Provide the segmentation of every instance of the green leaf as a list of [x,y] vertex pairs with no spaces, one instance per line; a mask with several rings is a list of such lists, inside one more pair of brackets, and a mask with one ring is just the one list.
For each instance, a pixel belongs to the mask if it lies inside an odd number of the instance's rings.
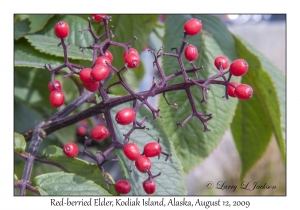
[[[208,127],[211,131],[207,132],[203,132],[204,128],[202,123],[198,118],[194,117],[186,124],[182,128],[177,126],[175,122],[183,122],[192,112],[191,106],[185,91],[175,91],[165,94],[170,103],[176,103],[183,108],[176,110],[169,107],[162,96],[160,97],[159,104],[163,118],[162,125],[172,142],[186,173],[204,160],[213,150],[218,144],[232,120],[237,103],[237,100],[231,98],[227,100],[221,97],[225,94],[224,86],[213,85],[209,85],[210,91],[206,96],[208,104],[202,103],[202,88],[195,86],[190,89],[198,112],[203,113],[205,112],[213,115],[213,119],[207,122]],[[164,39],[164,51],[169,53],[171,48],[175,47],[180,48],[183,36],[183,27],[186,21],[194,17],[200,19],[203,25],[203,29],[201,33],[193,37],[187,36],[187,42],[197,47],[199,54],[198,58],[194,63],[197,67],[204,66],[203,70],[198,71],[199,79],[206,79],[214,75],[218,72],[214,65],[214,59],[220,55],[225,55],[231,61],[237,58],[234,40],[232,36],[224,24],[216,17],[209,15],[168,15],[165,23],[166,29]],[[180,68],[176,58],[163,56],[163,68],[166,75],[174,74]],[[182,75],[169,82],[173,84],[184,81]],[[184,64],[186,69],[192,69],[183,55]],[[232,80],[239,82],[239,77]],[[190,77],[194,77],[191,73]]]
[[69,196],[73,195],[80,196],[90,196],[95,195],[102,196],[106,196],[111,195],[107,191],[98,185],[91,181],[86,179],[83,177],[70,173],[57,172],[55,173],[50,173],[41,175],[34,178],[33,184],[37,186],[39,190],[42,189],[41,193],[42,195],[59,196],[65,195]]
[[242,43],[246,45],[247,49],[252,53],[258,57],[261,63],[262,69],[268,73],[271,78],[272,82],[274,83],[275,91],[277,95],[277,99],[279,102],[280,109],[281,131],[279,130],[279,126],[274,126],[273,131],[275,134],[284,163],[285,161],[285,152],[286,148],[285,147],[286,125],[286,78],[282,71],[281,71],[264,55],[260,52],[248,42],[242,38],[240,37],[236,37],[236,39],[239,39]]
[[[64,57],[63,49],[60,45],[60,47],[57,46],[60,41],[59,39],[52,37],[47,37],[49,36],[34,34],[36,35],[29,35],[25,36],[25,37],[34,48],[39,51],[46,54],[54,55],[58,57]],[[92,55],[91,51],[85,51],[84,55],[80,50],[79,48],[80,47],[73,44],[70,44],[67,49],[68,54],[68,58],[77,59],[88,60],[92,61]]]
[[64,155],[62,149],[52,145],[45,149],[43,157],[49,160],[57,163],[69,170],[70,172],[80,176],[85,177],[85,178],[93,181],[107,190],[113,195],[117,195],[116,190],[115,192],[114,186],[109,185],[109,189],[107,189],[107,183],[104,178],[100,170],[97,165],[88,162],[77,158],[70,158]]
[[15,84],[14,89],[14,96],[16,101],[20,103],[24,103],[44,115],[47,115],[51,113],[50,111],[55,109],[50,105],[49,100],[49,91],[47,85],[50,80],[51,76],[49,72],[44,69],[27,68],[21,67],[15,67],[14,74],[14,80]]
[[40,53],[40,52],[36,50],[24,39],[21,39],[14,43],[15,44],[14,55],[14,66],[29,67],[31,67],[43,69],[46,71],[44,67],[45,64],[47,64],[51,63],[53,68],[63,64],[64,63],[62,58],[55,58],[55,57]]
[[285,157],[284,140],[282,134],[280,117],[280,109],[277,91],[271,78],[267,71],[264,70],[259,57],[251,51],[247,43],[241,41],[239,38],[235,37],[237,51],[240,57],[246,60],[249,65],[249,71],[242,77],[242,82],[251,86],[254,91],[254,97],[248,100],[239,102],[239,103],[236,115],[231,126],[233,136],[239,153],[242,160],[242,168],[241,177],[242,179],[252,166],[258,161],[265,151],[271,139],[272,132],[274,132],[279,146],[284,164],[285,164]]
[[29,32],[30,28],[29,26],[29,22],[26,18],[25,20],[18,21],[14,23],[14,39],[16,40],[23,36],[24,35]]
[[54,15],[52,14],[33,14],[29,15],[30,27],[30,31],[27,33],[34,33],[42,29],[47,23]]
[[[184,173],[182,167],[172,144],[163,130],[161,124],[157,121],[150,120],[152,115],[146,108],[142,107],[137,113],[137,120],[140,121],[146,116],[150,117],[145,124],[149,130],[135,130],[130,136],[130,142],[133,142],[137,144],[141,152],[145,144],[152,141],[157,141],[157,138],[160,137],[160,142],[162,147],[162,151],[173,154],[166,162],[165,160],[165,156],[161,155],[160,160],[156,157],[151,158],[152,167],[151,168],[151,172],[154,176],[160,172],[162,174],[153,180],[156,182],[156,192],[152,195],[187,195],[187,190],[186,192]],[[119,164],[127,180],[129,180],[132,185],[131,195],[148,195],[143,191],[142,182],[148,178],[147,174],[139,172],[135,167],[133,162],[127,159],[122,150],[118,149],[114,151],[119,160]],[[123,134],[127,133],[132,126],[121,126],[115,123],[114,125],[118,140],[122,143],[124,138]],[[130,106],[130,104],[123,104],[112,109],[111,114],[113,118],[120,109]],[[132,173],[128,173],[131,164],[132,166]]]
[[14,135],[14,150],[18,153],[24,152],[26,148],[26,142],[23,135],[20,134],[15,132]]

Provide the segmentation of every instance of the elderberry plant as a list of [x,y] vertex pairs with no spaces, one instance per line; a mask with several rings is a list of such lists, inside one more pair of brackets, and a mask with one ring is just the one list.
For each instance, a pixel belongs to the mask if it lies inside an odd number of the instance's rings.
[[[78,195],[114,195],[123,194],[140,195],[144,194],[165,195],[182,195],[186,194],[183,181],[183,166],[185,171],[190,169],[189,165],[185,163],[187,160],[178,148],[179,143],[173,140],[170,133],[166,134],[160,125],[160,121],[166,130],[168,126],[163,125],[165,118],[172,118],[172,113],[177,112],[181,114],[180,121],[168,120],[183,133],[188,125],[196,125],[197,132],[208,133],[218,129],[218,125],[211,129],[209,122],[220,119],[213,118],[214,114],[206,111],[210,100],[209,94],[216,88],[223,88],[223,94],[216,96],[226,103],[231,100],[246,100],[255,95],[251,86],[240,82],[240,77],[251,71],[251,64],[242,58],[228,59],[226,54],[222,55],[211,52],[207,54],[199,51],[197,45],[191,41],[201,38],[205,44],[214,44],[212,35],[213,27],[210,29],[201,18],[189,18],[182,25],[182,31],[180,40],[175,46],[167,47],[161,47],[156,51],[148,49],[153,59],[153,68],[156,72],[151,81],[151,86],[148,90],[139,92],[131,88],[131,82],[125,76],[135,69],[139,69],[141,62],[140,54],[133,46],[139,37],[132,37],[127,40],[115,41],[114,28],[109,24],[113,18],[108,15],[94,15],[87,17],[86,26],[77,31],[80,35],[88,34],[93,41],[77,50],[84,56],[91,56],[91,63],[74,61],[72,44],[66,41],[72,32],[72,22],[58,21],[52,31],[56,38],[58,48],[63,56],[63,62],[57,65],[45,63],[44,70],[50,72],[50,81],[46,85],[49,91],[49,101],[52,107],[58,108],[58,112],[44,120],[35,127],[22,133],[29,146],[25,153],[25,142],[20,134],[15,134],[15,153],[26,161],[21,179],[15,181],[14,187],[20,189],[19,195],[25,195],[28,190],[40,195],[50,195],[73,194],[66,186],[77,186],[81,191]],[[80,124],[77,129],[77,142],[67,141],[61,148],[57,146],[50,146],[44,150],[42,155],[37,154],[41,145],[47,136],[76,123]],[[64,79],[73,81],[80,95],[70,103],[66,103],[65,91],[63,86],[56,78],[62,74]],[[34,162],[52,165],[60,169],[60,172],[45,174],[35,177],[33,184],[30,180]],[[107,163],[119,164],[125,180],[116,180],[104,169]],[[156,107],[150,103],[149,99],[160,94],[160,106],[164,100],[164,110]],[[107,143],[103,150],[91,151],[88,147],[95,142],[102,144],[106,141]],[[120,67],[113,65],[116,57],[113,51],[121,51],[123,58],[119,56],[123,63]],[[175,92],[185,96],[184,113],[180,112],[183,106],[177,102]],[[121,87],[125,93],[121,95],[113,95],[109,92],[116,87]],[[199,63],[199,59],[207,66],[207,61],[212,61],[209,65],[215,71],[208,70]],[[71,115],[77,108],[85,104],[93,104],[88,107]],[[31,44],[35,45],[35,37],[29,36],[25,37]],[[94,30],[93,23],[102,26],[102,30]],[[176,68],[168,68],[168,62],[176,63]],[[97,120],[91,123],[85,120],[93,117]],[[63,180],[54,183],[49,180]],[[172,187],[177,180],[182,180]],[[52,186],[56,186],[55,192]],[[165,63],[161,64],[162,58]],[[168,187],[173,190],[168,191]]]

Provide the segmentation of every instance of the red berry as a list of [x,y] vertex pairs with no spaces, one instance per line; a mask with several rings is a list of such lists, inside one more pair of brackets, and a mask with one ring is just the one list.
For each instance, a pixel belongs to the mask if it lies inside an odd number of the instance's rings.
[[193,36],[199,33],[202,29],[202,25],[201,20],[199,20],[195,18],[189,20],[185,23],[184,28],[184,30],[188,35]]
[[129,193],[131,189],[131,185],[128,181],[124,180],[120,180],[116,182],[115,186],[115,190],[120,194],[127,194]]
[[92,69],[88,68],[84,68],[86,69],[82,69],[79,74],[80,80],[84,83],[92,83],[96,82],[91,78],[91,73]]
[[[233,86],[228,85],[227,92],[228,90],[228,95],[235,98],[236,97],[235,92],[235,88],[231,87]],[[230,82],[230,84],[234,85],[236,88],[238,85],[238,83],[234,82]]]
[[252,97],[253,93],[253,90],[251,86],[245,84],[242,84],[238,85],[235,89],[235,94],[238,99],[242,100],[246,100]]
[[105,51],[105,56],[110,59],[111,63],[113,61],[113,57],[112,53],[108,50]]
[[74,157],[78,155],[78,147],[75,143],[71,142],[69,143],[68,143],[63,147],[63,151],[66,156],[70,157]]
[[54,80],[54,83],[53,81],[55,87],[58,89],[55,89],[52,85],[51,80],[48,84],[48,90],[51,92],[55,90],[61,90],[62,88],[62,86],[60,82],[56,80]]
[[123,55],[124,59],[125,59],[126,56],[131,53],[133,53],[139,57],[139,55],[138,51],[134,48],[129,48],[129,53],[126,51],[125,51]]
[[121,110],[116,114],[115,119],[116,120],[118,124],[125,125],[129,124],[133,122],[135,118],[135,113],[133,109],[129,108],[125,108]]
[[64,103],[65,98],[63,92],[58,90],[55,90],[51,92],[50,95],[50,102],[53,107],[59,107],[63,105]]
[[95,140],[99,141],[103,140],[110,135],[109,131],[108,130],[105,126],[97,126],[93,128],[91,134],[91,138]]
[[126,55],[125,60],[124,58],[125,62],[129,68],[137,68],[139,66],[140,62],[140,57],[138,56],[134,53],[128,53],[130,54]]
[[144,191],[148,194],[153,194],[155,191],[156,185],[153,179],[152,180],[151,182],[148,178],[147,180],[144,181],[143,184]]
[[232,75],[237,76],[241,76],[245,74],[248,70],[248,66],[249,66],[247,62],[245,60],[241,59],[236,59],[238,60],[233,61],[230,66],[230,73],[231,71]]
[[154,157],[160,154],[162,149],[161,148],[160,144],[157,142],[151,142],[147,143],[144,147],[144,155],[147,157]]
[[84,87],[91,92],[96,92],[94,91],[98,90],[99,86],[99,82],[94,82],[92,83],[83,83]]
[[67,37],[69,34],[69,27],[67,23],[63,21],[59,21],[55,26],[54,30],[55,34],[57,37],[62,39]]
[[100,58],[99,56],[95,62],[95,65],[100,64],[107,66],[106,65],[108,64],[106,63],[111,64],[111,61],[108,57],[104,56],[100,56]]
[[79,128],[78,126],[77,133],[80,135],[85,135],[86,133],[86,128],[82,126],[80,126]]
[[219,56],[215,59],[214,64],[218,70],[220,70],[220,66],[219,66],[221,62],[222,68],[223,70],[227,68],[228,66],[228,58],[224,56]]
[[196,47],[192,45],[188,45],[185,49],[184,54],[185,54],[185,58],[188,60],[192,61],[197,59],[198,55],[198,51]]
[[93,80],[98,82],[103,80],[104,79],[109,75],[110,70],[105,64],[105,66],[101,64],[98,64],[94,66],[91,72],[91,76]]
[[95,20],[99,22],[101,22],[103,19],[104,16],[105,18],[106,14],[94,14],[92,15],[94,19]]
[[136,159],[135,163],[136,167],[140,172],[145,173],[150,170],[151,166],[151,162],[149,158],[143,155],[142,155],[137,158],[139,159]]
[[124,148],[124,153],[126,157],[130,160],[132,160],[132,161],[137,159],[140,155],[140,151],[138,147],[135,143],[129,143],[125,145]]

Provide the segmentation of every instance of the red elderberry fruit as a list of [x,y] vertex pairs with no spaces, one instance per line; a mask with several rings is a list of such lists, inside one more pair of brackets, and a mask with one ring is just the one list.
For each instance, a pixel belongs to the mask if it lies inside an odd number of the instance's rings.
[[90,74],[93,80],[97,82],[101,81],[106,78],[109,74],[110,70],[107,66],[107,65],[98,64],[96,65],[92,68],[92,70]]
[[151,166],[152,166],[151,162],[149,158],[143,155],[141,155],[137,158],[139,159],[136,159],[135,163],[136,167],[140,172],[145,173],[150,170]]
[[189,20],[185,23],[184,28],[184,30],[188,35],[193,36],[199,33],[202,29],[202,25],[201,20],[194,18],[193,18]]
[[237,76],[241,76],[247,73],[248,69],[248,65],[249,66],[247,62],[243,59],[238,59],[234,61],[233,61],[230,66],[230,73],[231,71],[232,75]]
[[96,92],[94,91],[98,90],[99,86],[99,82],[94,82],[92,83],[83,83],[84,87],[91,92]]
[[58,90],[55,90],[51,92],[50,95],[50,102],[53,107],[59,107],[63,105],[64,104],[64,100],[65,100],[64,94],[63,92]]
[[161,152],[162,151],[161,146],[158,142],[151,142],[147,143],[144,147],[144,152],[143,154],[147,157],[153,157],[158,156]]
[[[231,87],[233,86],[228,85],[227,89],[228,93],[228,95],[235,98],[236,97],[235,92],[235,88]],[[238,85],[238,83],[234,82],[230,82],[230,84],[234,85],[236,88]]]
[[189,45],[185,48],[184,55],[185,53],[185,58],[190,61],[196,60],[198,56],[198,51],[196,47],[190,44],[191,45]]
[[84,83],[92,83],[96,82],[91,78],[91,73],[92,69],[88,68],[85,68],[81,70],[79,74],[80,80]]
[[112,53],[108,50],[105,51],[105,56],[110,59],[111,63],[113,61],[113,57]]
[[252,97],[253,93],[253,91],[252,87],[246,84],[239,84],[241,85],[237,85],[234,92],[235,92],[236,97],[241,100],[246,100]]
[[104,16],[105,18],[106,14],[94,14],[92,15],[94,19],[95,20],[99,22],[101,22],[103,19]]
[[63,151],[66,156],[70,157],[74,157],[78,155],[78,147],[75,143],[71,142],[69,143],[68,143],[63,147]]
[[116,120],[118,124],[125,125],[127,125],[131,123],[135,120],[135,113],[133,109],[129,108],[125,108],[121,110],[116,114],[115,119]]
[[107,57],[105,56],[101,56],[97,58],[95,62],[95,65],[100,64],[105,65],[106,67],[107,63],[110,64],[111,64],[111,60]]
[[91,138],[98,141],[101,141],[108,137],[110,134],[108,130],[105,126],[97,126],[93,128],[91,134]]
[[79,128],[78,126],[77,133],[80,135],[85,135],[86,133],[86,128],[84,126],[80,126]]
[[143,184],[144,191],[148,194],[153,194],[155,191],[156,185],[153,179],[150,181],[150,179],[148,179],[144,181]]
[[128,159],[133,161],[137,159],[140,155],[140,151],[138,147],[135,143],[129,143],[125,145],[124,148],[124,153],[125,155]]
[[139,55],[138,51],[134,48],[129,48],[129,53],[126,51],[125,51],[123,55],[124,59],[125,59],[126,56],[131,53],[133,53],[139,57]]
[[115,190],[120,194],[127,194],[129,193],[131,189],[131,185],[128,181],[124,180],[120,180],[116,182],[115,186]]
[[67,37],[69,34],[69,27],[67,23],[63,21],[59,21],[55,26],[54,30],[55,34],[57,37],[62,39]]
[[55,90],[62,90],[62,86],[60,82],[56,80],[54,80],[54,82],[53,82],[55,87],[53,87],[51,81],[48,83],[48,90],[51,92]]
[[137,68],[139,66],[140,62],[140,57],[138,56],[134,53],[129,53],[125,58],[124,60],[128,67],[131,68]]
[[214,64],[219,71],[220,69],[220,62],[223,70],[227,68],[228,66],[228,58],[224,56],[220,56],[216,57],[216,58],[214,62]]

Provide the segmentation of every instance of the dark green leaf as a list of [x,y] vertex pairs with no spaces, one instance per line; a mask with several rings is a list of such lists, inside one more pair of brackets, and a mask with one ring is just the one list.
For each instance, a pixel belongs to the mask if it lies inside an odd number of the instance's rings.
[[26,148],[26,142],[23,135],[20,134],[15,132],[14,135],[14,150],[18,153],[24,152]]
[[24,35],[29,32],[30,28],[29,26],[29,22],[26,18],[25,20],[18,21],[14,23],[14,39],[16,40],[23,36]]
[[[35,49],[43,53],[57,56],[58,57],[64,57],[63,48],[57,46],[60,41],[60,40],[56,38],[43,35],[40,35],[37,34],[33,35],[29,35],[25,36],[25,37]],[[89,60],[92,61],[92,55],[91,51],[85,51],[84,55],[80,50],[78,46],[71,44],[70,44],[67,49],[68,54],[68,58],[77,59]]]
[[249,65],[249,71],[242,77],[242,82],[251,86],[254,91],[254,97],[246,101],[242,101],[239,103],[236,115],[231,126],[232,131],[239,153],[241,157],[243,166],[241,174],[242,179],[249,170],[260,158],[266,149],[271,138],[271,132],[274,131],[280,150],[283,161],[285,164],[285,156],[284,141],[281,130],[280,109],[277,92],[271,77],[263,68],[260,57],[250,51],[248,45],[236,37],[236,46],[239,57],[245,59]]
[[262,69],[268,73],[271,78],[272,82],[274,83],[275,91],[277,95],[277,99],[279,102],[280,109],[281,131],[280,130],[278,126],[278,121],[273,123],[277,124],[276,126],[274,125],[273,131],[275,134],[284,162],[285,162],[285,147],[286,125],[286,78],[284,74],[264,55],[249,43],[247,41],[240,37],[236,38],[238,39],[246,46],[249,51],[258,57],[261,63]]
[[[183,122],[192,112],[191,107],[185,91],[174,91],[166,94],[167,98],[170,103],[176,103],[184,108],[176,110],[168,106],[163,97],[160,97],[159,105],[163,119],[162,124],[173,144],[186,173],[206,158],[218,144],[232,120],[237,103],[237,100],[231,98],[227,100],[221,97],[225,94],[224,86],[213,85],[209,85],[210,90],[206,97],[209,104],[201,103],[202,99],[201,88],[196,86],[190,89],[198,112],[202,113],[206,112],[213,115],[213,119],[207,122],[208,127],[211,131],[207,132],[203,132],[204,128],[202,123],[198,118],[194,117],[186,124],[182,128],[177,126],[175,122]],[[164,51],[169,52],[172,47],[180,48],[183,36],[183,27],[186,21],[193,17],[200,19],[203,24],[203,29],[201,33],[193,37],[187,36],[188,43],[197,47],[199,54],[198,59],[194,62],[196,66],[204,66],[204,70],[197,71],[200,79],[206,79],[214,75],[218,72],[214,65],[215,58],[220,55],[226,55],[231,62],[237,57],[234,40],[232,36],[223,23],[216,17],[209,15],[171,15],[166,18],[166,29],[164,39]],[[176,58],[164,56],[163,59],[163,68],[166,75],[174,74],[180,68]],[[183,82],[183,77],[181,75],[169,83],[176,83]],[[186,69],[192,69],[183,55],[183,59]],[[239,78],[234,78],[233,81],[239,81]],[[193,77],[192,73],[189,77]]]
[[26,40],[23,39],[16,42],[15,41],[14,58],[14,66],[31,67],[37,68],[41,68],[45,70],[44,65],[47,64],[51,63],[53,68],[63,64],[63,59],[61,58],[55,58],[55,57],[44,54],[41,53],[33,48]]
[[[160,160],[156,157],[151,158],[152,167],[151,168],[151,173],[155,175],[161,172],[160,176],[154,179],[156,183],[156,192],[152,195],[186,195],[187,193],[185,186],[184,179],[184,175],[182,167],[172,144],[163,130],[161,124],[157,121],[150,120],[152,115],[146,108],[142,107],[137,113],[137,118],[139,122],[146,116],[150,117],[145,124],[149,130],[136,130],[132,133],[130,137],[130,141],[137,144],[141,152],[145,144],[152,141],[156,141],[159,136],[163,152],[170,153],[173,155],[165,162],[165,156],[161,155]],[[125,177],[129,180],[132,185],[132,189],[130,194],[135,195],[146,195],[143,189],[142,182],[148,178],[148,175],[140,172],[135,168],[134,163],[126,158],[122,150],[117,149],[115,152],[119,159],[119,164],[123,172]],[[115,129],[119,141],[123,142],[123,134],[127,133],[131,126],[121,126],[115,123]],[[126,105],[131,106],[128,104],[124,104],[114,108],[111,112],[113,118],[119,109],[125,108]],[[131,164],[132,166],[132,173],[128,173]]]
[[33,33],[38,31],[41,30],[54,15],[52,14],[33,14],[29,15],[29,21],[31,22],[30,25],[30,31],[27,33]]
[[101,196],[105,195],[106,196],[111,195],[107,191],[98,185],[91,181],[86,179],[83,177],[70,173],[57,172],[55,173],[50,173],[41,175],[34,178],[34,182],[33,184],[37,186],[39,190],[42,189],[41,193],[42,195],[59,196],[65,195],[70,196],[70,195],[83,196],[89,196],[96,195]]
[[[77,158],[70,158],[64,155],[62,149],[52,145],[45,149],[43,157],[49,160],[57,163],[69,170],[70,172],[80,176],[85,177],[85,178],[93,181],[107,190],[112,194],[115,195],[117,194],[114,188],[114,186],[108,185],[103,176],[100,170],[97,165],[88,162]],[[107,189],[107,186],[109,186],[109,189]]]

